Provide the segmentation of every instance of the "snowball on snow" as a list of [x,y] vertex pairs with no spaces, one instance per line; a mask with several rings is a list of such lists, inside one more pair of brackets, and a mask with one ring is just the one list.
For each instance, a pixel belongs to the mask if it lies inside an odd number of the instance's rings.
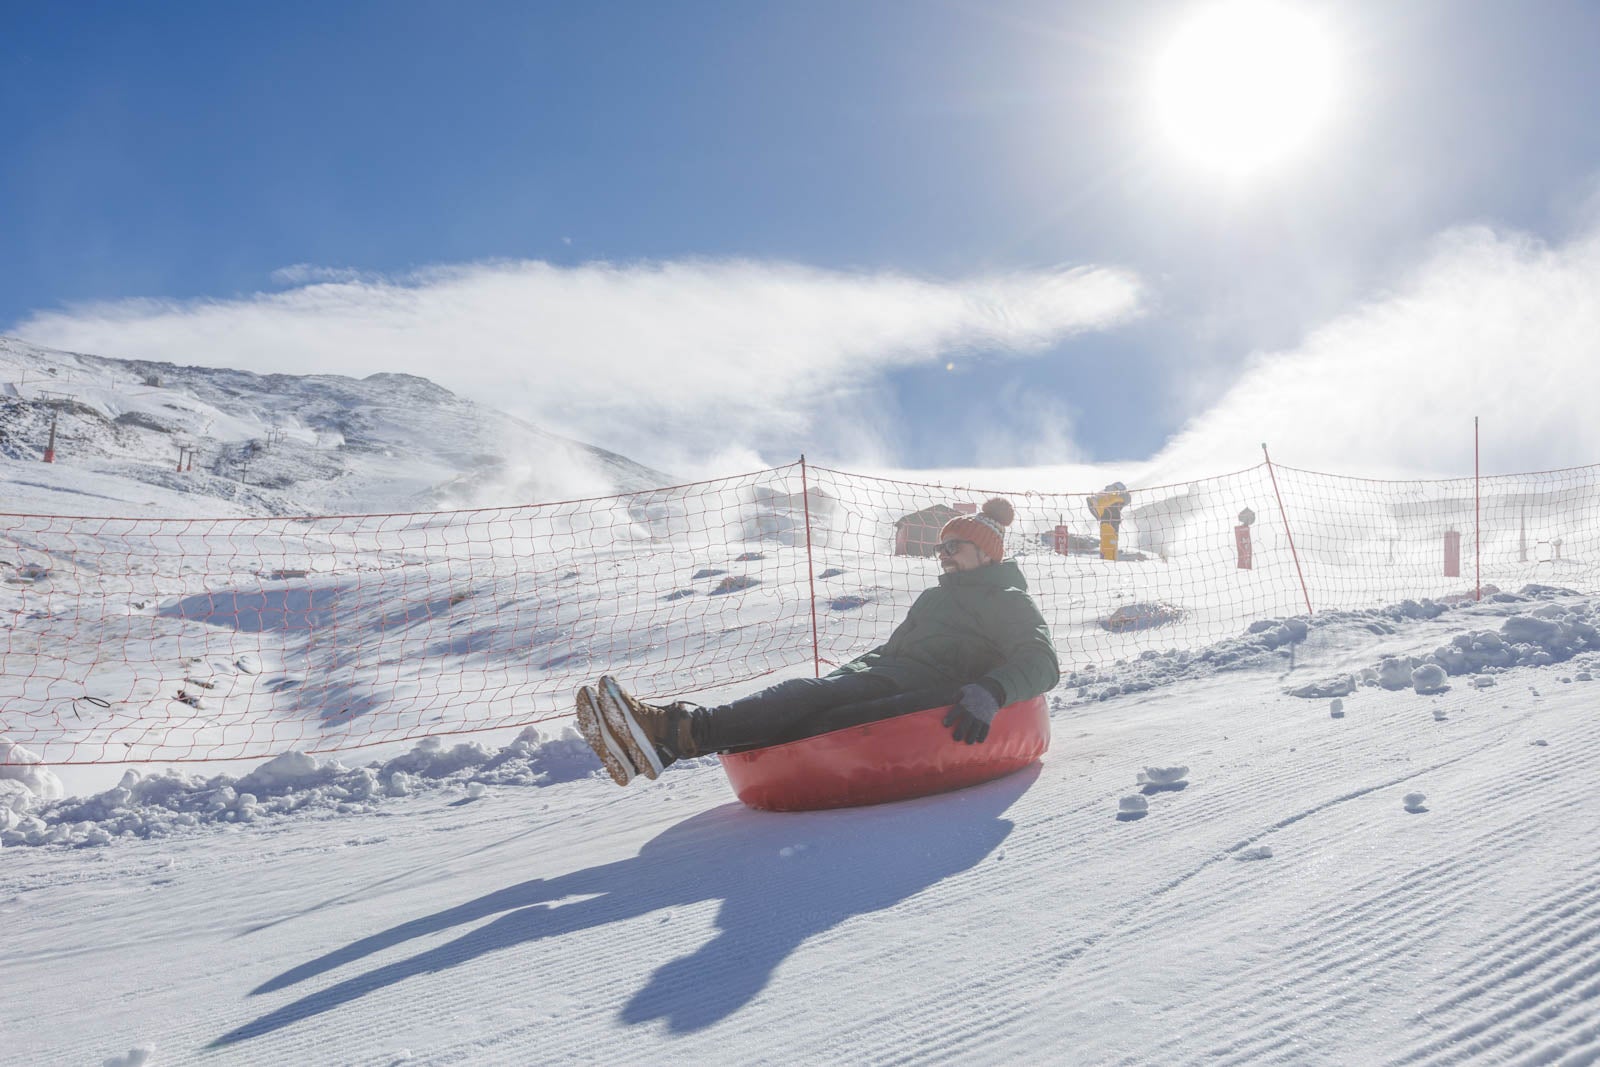
[[1417,693],[1430,693],[1438,690],[1446,684],[1447,675],[1443,667],[1433,663],[1426,663],[1410,672],[1410,682]]
[[1383,688],[1395,690],[1405,688],[1411,684],[1412,669],[1409,658],[1403,659],[1388,657],[1383,660],[1377,672],[1377,681]]
[[1170,785],[1185,780],[1189,770],[1188,766],[1174,766],[1172,767],[1147,767],[1137,775],[1137,783],[1141,785],[1149,784],[1154,785]]
[[1145,797],[1136,794],[1122,797],[1119,801],[1119,812],[1126,813],[1145,813],[1148,809],[1148,802]]

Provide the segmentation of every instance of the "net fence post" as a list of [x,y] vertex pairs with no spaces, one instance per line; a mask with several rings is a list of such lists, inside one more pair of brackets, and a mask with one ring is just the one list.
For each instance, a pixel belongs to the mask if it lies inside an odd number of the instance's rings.
[[1286,534],[1307,607],[1308,616],[1314,613],[1295,544],[1276,478],[1275,471],[1271,462],[1266,443],[1262,443],[1262,449]]
[[1479,418],[1474,416],[1474,539],[1475,561],[1475,601],[1481,601],[1481,479],[1479,437]]
[[808,478],[806,461],[803,453],[800,458],[803,509],[805,528],[809,594],[813,645],[813,655],[814,677],[820,677],[820,650],[816,609],[816,597]]

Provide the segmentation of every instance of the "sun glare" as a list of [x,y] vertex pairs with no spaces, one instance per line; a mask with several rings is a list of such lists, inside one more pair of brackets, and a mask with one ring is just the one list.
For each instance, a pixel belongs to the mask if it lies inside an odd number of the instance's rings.
[[1227,0],[1200,9],[1179,26],[1155,60],[1151,97],[1157,123],[1168,143],[1190,163],[1234,178],[1245,177],[1288,159],[1315,141],[1325,130],[1337,97],[1337,63],[1331,31],[1306,10],[1270,0]]

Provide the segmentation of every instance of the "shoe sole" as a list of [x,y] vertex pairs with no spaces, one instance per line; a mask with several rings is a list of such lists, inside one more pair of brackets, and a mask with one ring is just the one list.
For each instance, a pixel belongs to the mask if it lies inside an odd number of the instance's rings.
[[648,736],[636,719],[630,707],[631,698],[611,676],[603,676],[598,685],[599,707],[601,719],[639,772],[652,780],[658,779],[663,767],[662,762]]
[[602,765],[615,783],[620,786],[626,786],[639,772],[615,737],[602,720],[598,711],[594,691],[588,686],[583,686],[576,693],[576,723],[580,733],[599,759]]

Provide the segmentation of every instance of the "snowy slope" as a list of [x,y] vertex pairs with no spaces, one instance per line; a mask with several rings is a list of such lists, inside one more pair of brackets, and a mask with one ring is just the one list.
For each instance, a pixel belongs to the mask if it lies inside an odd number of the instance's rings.
[[[390,512],[533,502],[655,487],[673,479],[620,456],[553,435],[411,375],[375,374],[359,380],[333,375],[292,376],[131,361],[54,351],[0,337],[0,458],[34,464],[47,447],[52,418],[57,420],[57,462],[191,496],[203,511],[206,497],[229,502],[232,514],[332,514]],[[69,498],[37,502],[51,513],[84,514]],[[177,473],[180,445],[197,449],[192,471]],[[22,511],[22,501],[0,500],[0,511]],[[49,468],[38,468],[30,480],[50,484]]]
[[[714,759],[673,767],[661,782],[617,791],[564,723],[344,753],[336,763],[289,751],[267,764],[114,767],[91,790],[10,748],[0,759],[0,1064],[325,1064],[598,1062],[1589,1063],[1599,1060],[1600,837],[1597,597],[1556,587],[1553,564],[1503,562],[1484,572],[1510,591],[1463,602],[1457,580],[1416,589],[1441,600],[1383,604],[1395,577],[1349,569],[1337,602],[1308,620],[1290,617],[1301,592],[1266,566],[1245,576],[1202,554],[1109,565],[1019,544],[1070,671],[1051,699],[1055,744],[1039,768],[958,794],[854,811],[770,816],[737,806]],[[649,506],[572,526],[560,557],[530,559],[517,540],[465,544],[426,532],[449,516],[416,516],[362,543],[311,524],[277,523],[238,539],[155,555],[148,534],[114,522],[11,526],[0,700],[8,730],[53,721],[57,743],[103,738],[129,709],[195,674],[213,683],[204,707],[127,720],[140,737],[307,719],[294,693],[365,692],[374,736],[405,719],[399,675],[380,661],[348,664],[287,634],[242,624],[288,602],[270,570],[322,560],[298,588],[314,607],[333,594],[354,650],[387,633],[417,682],[539,683],[515,696],[451,704],[470,727],[494,711],[517,723],[549,713],[573,670],[650,669],[650,646],[692,648],[708,679],[698,699],[727,695],[730,660],[755,648],[774,679],[810,669],[805,552],[780,538],[757,541],[737,500],[666,553],[650,550],[665,519]],[[114,418],[95,468],[0,460],[7,512],[209,517],[274,511],[346,481],[368,494],[399,486],[370,452],[334,449],[345,471],[318,490],[309,460],[283,491],[212,475],[242,495],[162,481],[121,442]],[[836,526],[818,529],[827,654],[841,657],[887,629],[932,576],[927,560],[885,556],[843,494]],[[427,626],[473,622],[479,601],[508,606],[486,644],[442,642],[422,624],[391,625],[406,574],[438,602]],[[1187,595],[1182,624],[1112,634],[1096,621],[1118,601]],[[247,428],[271,425],[214,379],[170,389],[160,403],[203,405]],[[608,612],[565,610],[577,587],[539,580],[572,566],[604,585]],[[710,591],[738,559],[763,581],[728,597]],[[125,384],[79,397],[101,420],[129,395]],[[430,386],[380,382],[414,412],[430,410]],[[615,611],[637,612],[638,628],[606,625]],[[231,590],[233,607],[214,620],[206,607]]]
[[[383,788],[402,765],[373,768],[376,796],[330,795],[354,773],[286,762],[253,782],[261,810],[247,822],[218,818],[87,849],[6,847],[0,855],[0,912],[8,929],[0,972],[0,1061],[102,1063],[143,1048],[153,1063],[843,1062],[1592,1063],[1600,1054],[1594,945],[1600,936],[1600,727],[1595,648],[1574,637],[1600,610],[1593,598],[1534,589],[1426,618],[1398,611],[1386,628],[1355,618],[1311,630],[1296,653],[1197,671],[1206,649],[1164,667],[1146,660],[1138,693],[1063,687],[1054,697],[1055,745],[1038,769],[961,793],[869,809],[794,815],[752,813],[733,802],[719,768],[708,759],[670,769],[661,782],[618,791],[569,738],[527,736],[504,752],[463,756],[453,771],[437,747],[417,753],[398,796]],[[1445,648],[1490,649],[1489,634],[1520,638],[1526,664],[1455,676],[1435,695],[1375,684],[1392,660]],[[1288,694],[1308,682],[1367,673],[1341,704]],[[1181,784],[1139,786],[1140,771],[1182,767]],[[1119,802],[1135,795],[1149,805],[1143,818],[1119,818]]]

